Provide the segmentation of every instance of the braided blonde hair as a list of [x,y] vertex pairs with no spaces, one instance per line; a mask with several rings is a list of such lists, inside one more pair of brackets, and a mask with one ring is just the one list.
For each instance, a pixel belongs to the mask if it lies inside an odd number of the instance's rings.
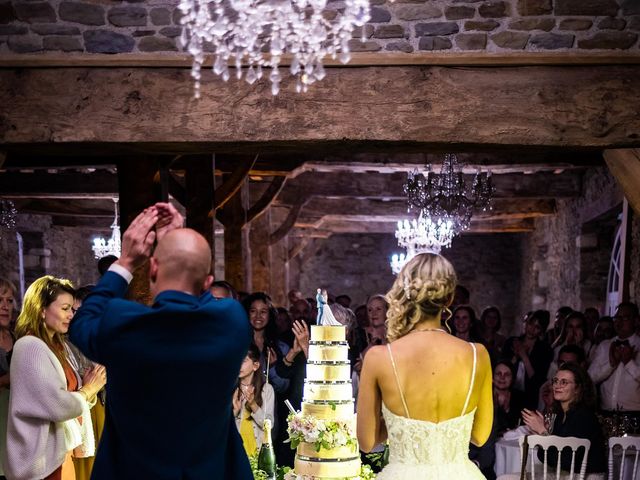
[[447,308],[453,297],[457,281],[456,274],[450,262],[440,255],[429,253],[424,253],[415,256],[404,266],[386,297],[389,303],[389,308],[387,314],[387,337],[390,342],[407,334],[426,316],[438,316],[442,310]]

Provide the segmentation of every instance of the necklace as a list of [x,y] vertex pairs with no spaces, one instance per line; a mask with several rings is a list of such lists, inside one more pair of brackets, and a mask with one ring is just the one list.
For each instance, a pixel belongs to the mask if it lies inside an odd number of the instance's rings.
[[415,329],[411,332],[426,332],[437,331],[445,333],[447,333],[444,329],[440,328],[426,328],[424,329]]

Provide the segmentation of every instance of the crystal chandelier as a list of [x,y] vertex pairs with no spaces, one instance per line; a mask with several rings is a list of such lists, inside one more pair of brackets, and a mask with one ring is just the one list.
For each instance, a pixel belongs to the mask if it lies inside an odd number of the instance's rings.
[[12,230],[16,225],[17,211],[13,202],[14,201],[4,200],[0,200],[0,228]]
[[101,237],[95,237],[93,240],[93,244],[92,248],[95,258],[98,259],[109,255],[113,255],[119,258],[121,251],[121,241],[118,211],[118,199],[114,198],[114,220],[111,226],[111,237],[107,240]]
[[235,65],[237,79],[242,78],[243,72],[242,65],[246,66],[245,80],[251,85],[263,76],[263,67],[272,67],[269,76],[272,86],[272,95],[278,95],[281,78],[279,67],[283,55],[291,55],[290,72],[296,79],[296,91],[303,92],[313,83],[325,77],[322,60],[327,54],[346,64],[350,59],[349,42],[355,27],[363,27],[370,18],[369,0],[344,0],[344,8],[323,13],[328,0],[181,0],[179,6],[183,28],[181,40],[186,49],[193,57],[192,76],[195,80],[195,97],[199,99],[201,72],[206,50],[215,52],[213,71],[225,81],[229,80],[229,62]]
[[427,217],[451,221],[455,235],[469,228],[474,210],[485,210],[490,209],[490,201],[495,189],[492,184],[490,172],[479,172],[475,175],[470,189],[468,189],[462,172],[462,165],[454,154],[446,154],[439,174],[432,172],[429,164],[424,174],[416,171],[409,173],[407,181],[403,187],[408,199],[409,208],[418,210]]
[[427,252],[440,253],[442,247],[449,247],[456,232],[453,227],[453,222],[449,219],[435,218],[427,217],[421,214],[418,219],[399,221],[395,233],[399,246],[406,248],[406,253],[394,254],[391,259],[390,265],[394,274],[398,274],[405,263],[418,254]]

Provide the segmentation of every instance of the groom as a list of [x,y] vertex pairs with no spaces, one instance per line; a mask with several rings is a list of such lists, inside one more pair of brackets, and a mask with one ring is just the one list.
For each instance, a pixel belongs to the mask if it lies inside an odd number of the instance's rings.
[[[239,435],[232,418],[231,400],[241,363],[246,355],[250,341],[250,327],[244,310],[234,299],[215,300],[208,291],[213,278],[209,275],[211,260],[210,248],[205,238],[193,230],[182,228],[183,217],[170,204],[159,203],[143,211],[131,224],[123,236],[121,258],[111,266],[73,319],[69,338],[91,359],[107,367],[108,376],[105,426],[93,469],[92,480],[152,479],[157,480],[209,479],[250,480],[253,476]],[[151,307],[125,300],[124,296],[135,269],[144,263],[149,258],[149,283],[154,302]],[[151,253],[155,240],[158,247]]]

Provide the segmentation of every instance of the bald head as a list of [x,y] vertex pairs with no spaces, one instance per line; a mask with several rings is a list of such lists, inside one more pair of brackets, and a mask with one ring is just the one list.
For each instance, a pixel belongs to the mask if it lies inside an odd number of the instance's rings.
[[210,273],[211,263],[211,252],[209,244],[203,236],[194,230],[186,228],[180,228],[167,233],[158,244],[153,256],[156,273],[157,290],[175,289],[197,293],[203,290],[204,283]]

